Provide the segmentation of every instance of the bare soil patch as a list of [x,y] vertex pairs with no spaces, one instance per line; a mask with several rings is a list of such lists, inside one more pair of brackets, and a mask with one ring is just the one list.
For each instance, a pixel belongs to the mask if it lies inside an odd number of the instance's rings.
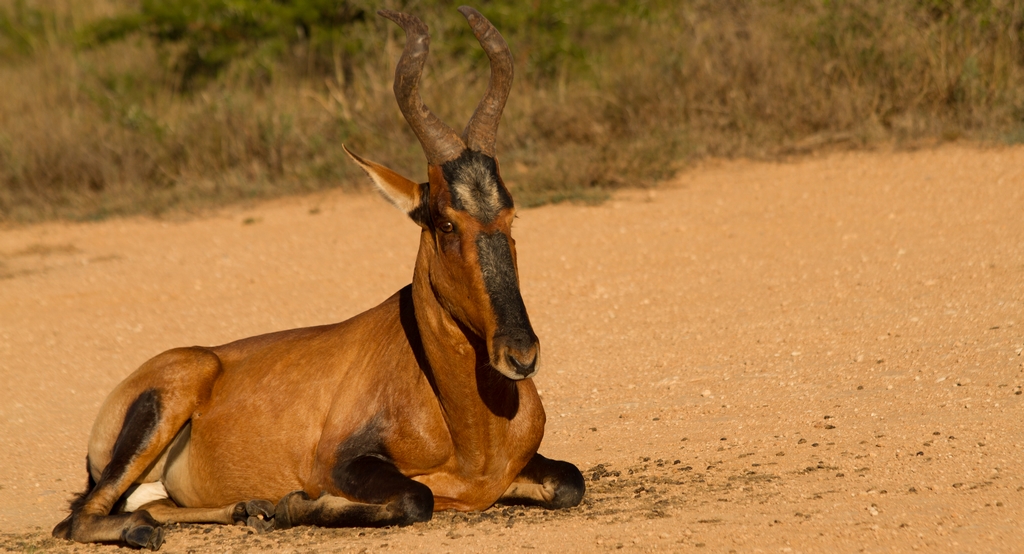
[[[1024,541],[1024,429],[1021,424],[1024,373],[1024,148],[944,147],[916,152],[831,154],[790,163],[712,162],[657,190],[624,192],[600,207],[552,206],[521,211],[515,227],[525,299],[545,352],[538,380],[549,416],[542,454],[574,462],[586,472],[589,490],[581,507],[558,512],[497,506],[479,514],[438,513],[432,522],[401,529],[297,529],[260,535],[238,527],[186,526],[170,528],[163,549],[168,552],[257,551],[698,551],[1016,551]],[[125,219],[89,224],[48,224],[0,229],[0,550],[113,551],[112,547],[78,545],[49,538],[49,529],[63,517],[68,496],[83,486],[85,446],[96,409],[113,386],[147,358],[172,346],[219,343],[267,331],[336,321],[375,305],[410,280],[418,230],[382,200],[368,195],[327,194],[281,200],[188,221]]]

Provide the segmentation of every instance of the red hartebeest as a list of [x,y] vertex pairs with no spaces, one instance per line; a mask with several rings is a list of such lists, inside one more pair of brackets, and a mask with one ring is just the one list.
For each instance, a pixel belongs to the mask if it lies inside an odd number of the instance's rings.
[[428,163],[428,181],[419,185],[382,166],[350,153],[384,195],[422,228],[413,282],[373,309],[338,324],[272,333],[218,346],[173,349],[152,358],[117,386],[102,406],[89,438],[87,462],[90,488],[71,504],[71,514],[54,528],[53,535],[83,542],[113,542],[155,549],[162,543],[162,524],[174,522],[246,523],[262,527],[403,525],[427,520],[438,510],[483,510],[499,501],[559,508],[578,505],[586,489],[579,469],[567,462],[549,460],[537,453],[546,418],[532,378],[538,369],[539,347],[520,293],[511,227],[515,206],[498,172],[495,156],[495,132],[512,83],[513,62],[506,43],[490,22],[472,8],[460,7],[492,64],[489,86],[461,137],[423,105],[417,87],[430,45],[426,26],[414,16],[383,10],[378,13],[403,27],[408,39],[397,67],[394,88],[399,106],[421,143]]

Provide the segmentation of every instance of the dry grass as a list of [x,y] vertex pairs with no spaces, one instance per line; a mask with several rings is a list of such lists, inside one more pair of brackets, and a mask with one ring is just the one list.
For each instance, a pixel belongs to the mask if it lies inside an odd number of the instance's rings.
[[[649,2],[614,10],[594,2],[541,2],[524,15],[499,2],[480,6],[502,29],[517,57],[517,80],[503,121],[499,145],[503,171],[519,202],[526,205],[563,200],[598,200],[614,187],[650,184],[704,155],[772,157],[833,145],[860,147],[886,142],[907,145],[923,139],[1024,140],[1024,1],[979,2],[932,0],[824,2],[812,0]],[[102,217],[112,214],[165,211],[340,186],[362,186],[362,179],[341,153],[340,143],[416,178],[423,178],[423,159],[391,96],[391,74],[404,40],[396,27],[374,19],[349,30],[362,49],[336,49],[326,61],[300,46],[271,63],[264,58],[243,58],[215,80],[187,94],[165,60],[169,52],[140,37],[94,49],[75,47],[75,34],[91,20],[127,9],[113,0],[31,2],[0,0],[0,71],[0,221]],[[434,47],[424,82],[425,102],[455,127],[467,120],[487,80],[486,64],[467,41],[461,18],[447,6],[411,6],[434,30]]]

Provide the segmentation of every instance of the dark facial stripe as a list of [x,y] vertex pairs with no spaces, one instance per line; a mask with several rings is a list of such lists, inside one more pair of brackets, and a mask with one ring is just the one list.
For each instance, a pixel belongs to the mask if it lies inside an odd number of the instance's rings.
[[491,223],[501,211],[513,206],[512,199],[501,180],[495,159],[479,152],[467,150],[459,158],[442,164],[442,174],[449,187],[452,198],[452,207],[458,210],[465,211],[483,223]]
[[483,233],[477,234],[476,243],[485,286],[497,319],[499,335],[504,331],[524,331],[532,337],[533,332],[520,291],[508,238],[501,231],[490,234]]

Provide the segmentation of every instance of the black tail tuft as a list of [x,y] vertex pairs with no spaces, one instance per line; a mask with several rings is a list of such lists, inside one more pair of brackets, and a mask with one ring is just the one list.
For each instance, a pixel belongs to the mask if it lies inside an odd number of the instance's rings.
[[86,490],[73,496],[69,504],[70,514],[55,526],[52,532],[52,536],[56,538],[61,538],[70,540],[72,524],[74,515],[83,507],[89,495],[96,486],[96,482],[93,478],[89,467],[90,465],[88,455],[86,458],[86,469],[88,478],[87,483]]

